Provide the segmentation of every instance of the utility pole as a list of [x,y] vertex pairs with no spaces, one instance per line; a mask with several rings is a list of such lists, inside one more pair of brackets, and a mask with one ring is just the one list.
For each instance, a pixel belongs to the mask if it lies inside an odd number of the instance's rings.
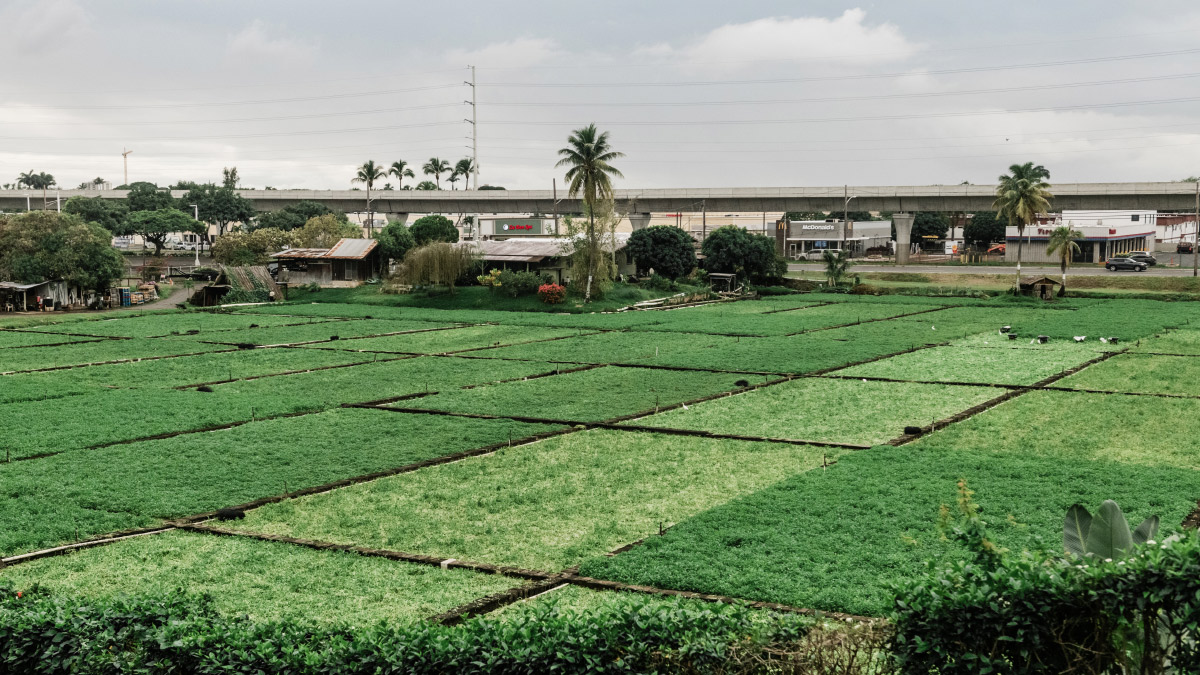
[[1200,235],[1200,179],[1195,182],[1196,192],[1196,219],[1193,246],[1193,276],[1196,277],[1200,271],[1198,264],[1200,264]]
[[844,253],[846,249],[847,233],[849,224],[848,217],[848,206],[849,200],[848,189],[848,185],[844,185],[844,198],[843,221],[843,225],[841,249]]
[[702,234],[701,243],[706,239],[707,230],[706,223],[706,201],[702,201]]
[[132,153],[132,150],[128,150],[123,148],[122,154],[124,166],[124,184],[128,186],[128,161],[127,159],[128,155]]
[[464,83],[470,86],[472,91],[472,99],[465,102],[472,106],[472,118],[466,121],[472,125],[472,162],[474,169],[475,190],[479,188],[479,169],[477,149],[478,144],[477,107],[476,68],[474,65],[470,65],[471,75],[471,80]]
[[552,203],[554,223],[554,234],[557,238],[559,234],[558,204],[556,182],[556,178],[552,178]]

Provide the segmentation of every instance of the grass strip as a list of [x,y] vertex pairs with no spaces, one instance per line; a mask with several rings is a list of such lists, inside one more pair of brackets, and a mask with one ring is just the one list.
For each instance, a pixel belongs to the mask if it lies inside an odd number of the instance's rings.
[[443,569],[334,551],[319,551],[278,543],[175,531],[151,537],[140,537],[72,555],[39,561],[1,571],[0,578],[13,582],[20,589],[38,585],[58,594],[94,598],[142,594],[178,587],[211,595],[218,611],[228,615],[248,615],[259,622],[298,618],[318,624],[370,625],[381,621],[409,623],[463,604],[485,593],[495,593],[513,584],[503,577],[456,569]]
[[[836,371],[837,375],[852,377],[878,377],[915,381],[980,383],[1014,385],[1029,385],[1071,368],[1097,356],[1096,344],[1082,343],[1048,349],[970,348],[953,344],[943,347],[937,347]],[[1007,340],[998,336],[996,341],[983,340],[984,347],[994,342],[1000,348]]]
[[826,450],[791,445],[725,441],[599,430],[566,435],[465,462],[448,464],[315,496],[271,505],[248,513],[243,530],[345,543],[353,543],[538,569],[559,569],[642,536],[734,496],[753,491],[793,474],[817,466]]
[[117,337],[156,337],[174,334],[204,334],[248,330],[276,326],[304,324],[331,321],[327,318],[319,317],[248,316],[229,313],[182,311],[169,313],[135,316],[116,317],[90,321],[82,325],[77,323],[49,325],[32,329],[47,333],[74,332],[84,331],[91,335]]
[[1167,394],[1189,396],[1200,396],[1200,359],[1189,356],[1148,356],[1140,354],[1123,354],[1064,379],[1059,382],[1060,386],[1082,389],[1154,394]]
[[160,339],[124,339],[74,343],[18,349],[0,350],[0,375],[19,372],[41,371],[152,358],[159,358],[229,350],[228,346],[204,344],[192,341],[172,341]]
[[852,380],[802,379],[733,396],[676,409],[638,420],[637,425],[702,430],[719,433],[864,444],[882,443],[901,433],[906,426],[921,426],[994,397],[996,392],[991,388],[955,387],[932,384],[902,384]]
[[[449,330],[417,333],[316,344],[305,348],[327,350],[351,350],[372,352],[416,354],[434,354],[507,345],[524,344],[579,335],[576,329],[488,325],[478,325]],[[527,355],[537,359],[537,347],[527,347]]]
[[[1196,502],[1195,471],[1174,468],[1139,466],[1103,460],[1086,461],[1088,453],[1051,456],[1034,443],[1022,442],[1018,452],[987,450],[995,445],[971,446],[957,443],[947,450],[928,443],[952,432],[953,428],[901,449],[884,446],[842,456],[835,467],[803,474],[701,514],[617,557],[595,557],[582,565],[580,574],[632,584],[724,595],[855,614],[880,615],[891,603],[890,583],[923,571],[926,560],[966,559],[968,553],[941,541],[936,525],[940,505],[954,502],[956,480],[967,479],[991,524],[996,542],[1012,549],[1060,545],[1063,512],[1074,503],[1097,505],[1105,499],[1116,499],[1132,520],[1158,513],[1163,519],[1164,533],[1172,531]],[[963,424],[996,414],[1002,406]]]
[[156,524],[159,519],[176,518],[377,472],[554,430],[550,427],[499,420],[463,420],[420,415],[382,414],[377,411],[340,409],[318,414],[252,423],[225,430],[64,454],[31,461],[0,464],[0,482],[6,489],[0,496],[0,551],[8,554],[52,546],[101,533]]

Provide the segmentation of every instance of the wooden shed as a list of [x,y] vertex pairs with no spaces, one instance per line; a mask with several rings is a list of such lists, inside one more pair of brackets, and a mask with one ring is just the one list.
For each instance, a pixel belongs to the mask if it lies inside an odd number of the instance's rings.
[[279,263],[279,282],[294,286],[315,283],[322,287],[354,287],[381,274],[382,257],[376,239],[342,238],[330,249],[308,248],[287,249],[271,256]]
[[1061,286],[1060,282],[1046,276],[1039,277],[1028,277],[1020,279],[1020,294],[1028,296],[1037,297],[1043,300],[1053,299],[1055,291],[1055,287]]

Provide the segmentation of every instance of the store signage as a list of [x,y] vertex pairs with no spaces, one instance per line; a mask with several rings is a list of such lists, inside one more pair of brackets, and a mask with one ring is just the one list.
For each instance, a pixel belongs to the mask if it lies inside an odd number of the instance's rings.
[[801,230],[814,230],[831,231],[835,229],[835,224],[831,223],[807,224],[808,223],[801,225]]
[[494,234],[520,234],[539,235],[543,233],[544,229],[544,224],[542,220],[538,219],[523,218],[521,219],[514,218],[510,219],[497,219],[492,222],[492,230]]
[[532,230],[533,226],[529,224],[522,225],[516,224],[503,224],[503,230]]

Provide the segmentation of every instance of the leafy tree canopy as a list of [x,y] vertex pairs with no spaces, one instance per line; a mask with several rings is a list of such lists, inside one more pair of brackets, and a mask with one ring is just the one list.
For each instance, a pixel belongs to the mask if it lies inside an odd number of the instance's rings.
[[158,188],[157,184],[146,182],[135,182],[130,185],[126,200],[127,212],[151,211],[174,208],[178,205],[171,196],[169,191]]
[[424,246],[430,243],[439,241],[453,243],[459,241],[459,232],[450,219],[440,215],[428,215],[420,218],[413,223],[410,231],[415,240],[417,246]]
[[96,224],[86,222],[76,214],[39,211],[16,215],[0,215],[0,279],[29,283],[60,279],[97,291],[103,291],[124,274],[125,264],[122,256],[111,247],[111,232]]
[[439,188],[437,184],[432,181],[425,180],[418,183],[415,189],[418,190],[438,190]]
[[234,232],[215,240],[212,250],[215,262],[236,266],[259,265],[269,262],[271,254],[296,244],[297,238],[296,233],[270,228],[262,228],[249,232]]
[[985,247],[994,242],[1004,242],[1006,235],[1006,226],[996,215],[994,211],[976,212],[967,222],[963,230],[963,236],[965,240],[981,247]]
[[174,208],[168,208],[154,211],[137,211],[129,213],[124,222],[124,233],[138,234],[145,240],[155,245],[155,255],[159,255],[167,236],[173,233],[188,232],[202,234],[205,230],[204,224],[196,221],[192,216]]
[[495,186],[486,184],[481,186],[477,187],[478,190],[506,190],[506,188],[501,186]]
[[633,232],[627,244],[627,250],[633,257],[639,272],[653,269],[657,274],[673,279],[686,275],[696,267],[694,241],[691,236],[679,228],[671,226],[652,226]]
[[99,197],[90,198],[80,197],[72,197],[63,204],[63,212],[76,215],[86,222],[98,224],[113,233],[117,232],[122,229],[123,220],[128,212],[127,207],[122,201],[110,200]]
[[331,214],[327,214],[312,218],[301,228],[295,231],[297,241],[299,246],[311,248],[330,248],[343,238],[362,238],[362,231],[360,227]]
[[197,205],[200,220],[218,226],[218,234],[223,235],[231,223],[239,223],[248,224],[254,218],[255,212],[250,201],[242,197],[231,188],[217,186],[211,183],[192,188],[185,194],[180,203],[182,208],[190,210],[192,204]]
[[392,222],[380,230],[375,237],[378,243],[382,256],[386,259],[397,261],[403,260],[408,251],[416,247],[415,239],[409,228],[399,222]]
[[702,251],[705,256],[705,269],[710,272],[733,273],[757,282],[779,277],[786,273],[787,263],[777,255],[774,240],[766,236],[750,234],[743,228],[730,225],[718,228],[709,234],[702,246]]
[[323,204],[312,201],[301,201],[276,211],[260,212],[251,227],[247,229],[270,228],[289,231],[303,227],[310,219],[325,215],[333,215],[344,221],[349,221],[343,213],[333,211]]

